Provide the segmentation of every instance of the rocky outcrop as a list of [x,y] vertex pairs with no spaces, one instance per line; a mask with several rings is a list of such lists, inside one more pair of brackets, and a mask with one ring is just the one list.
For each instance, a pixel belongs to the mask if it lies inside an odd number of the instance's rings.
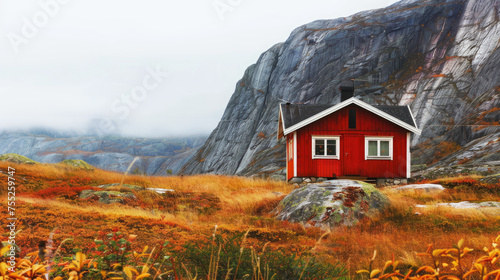
[[[500,36],[500,2],[485,0],[404,0],[384,9],[362,12],[345,18],[315,21],[295,29],[284,43],[277,44],[261,55],[256,64],[249,67],[239,82],[219,124],[196,154],[182,169],[183,173],[211,173],[244,175],[270,173],[281,170],[285,165],[285,143],[276,139],[278,108],[280,102],[319,104],[334,104],[341,100],[337,88],[342,81],[354,78],[356,89],[355,95],[371,104],[409,105],[414,113],[418,127],[423,130],[423,134],[412,138],[414,164],[431,164],[480,138],[500,132],[498,124],[500,120],[500,51],[498,47]],[[490,145],[498,146],[498,136]]]
[[485,177],[480,180],[482,182],[489,184],[495,184],[500,183],[500,173],[496,173],[498,174],[493,174]]
[[10,153],[6,154],[0,155],[0,161],[6,161],[18,164],[36,164],[37,162],[30,159],[21,155],[12,153]]
[[347,180],[332,180],[314,184],[310,184],[295,190],[283,199],[277,207],[277,219],[286,220],[292,222],[301,222],[315,226],[324,226],[333,227],[343,225],[353,225],[368,214],[373,213],[384,208],[390,204],[388,198],[372,186],[362,185],[355,181]]
[[43,134],[36,135],[28,133],[5,132],[0,134],[0,154],[7,153],[16,153],[44,163],[56,163],[68,160],[65,164],[73,165],[81,161],[98,168],[116,171],[125,172],[132,162],[137,158],[131,170],[142,174],[155,175],[165,175],[170,169],[174,174],[181,168],[204,142],[206,137],[163,138],[155,139],[131,138],[110,136],[106,137],[82,136],[69,136],[65,137],[54,135],[54,137]]
[[92,200],[93,199],[99,202],[100,203],[106,204],[119,203],[124,203],[126,199],[130,199],[134,200],[137,199],[134,194],[130,193],[126,193],[115,191],[107,191],[105,190],[101,191],[87,190],[83,190],[80,195],[79,197],[82,199]]
[[82,169],[91,171],[95,170],[94,167],[93,167],[84,161],[82,160],[65,160],[61,163],[67,166],[72,167],[78,169]]
[[[500,214],[500,202],[494,201],[486,201],[478,203],[471,202],[465,201],[460,201],[462,202],[450,203],[439,203],[434,206],[435,207],[449,207],[457,209],[471,209],[490,208],[494,208],[498,209],[498,213]],[[425,208],[430,207],[432,206],[426,205],[416,205],[416,207],[421,208]]]
[[444,191],[445,189],[442,185],[436,184],[410,184],[412,185],[407,185],[395,188],[395,191],[403,192],[414,191],[429,193],[438,193]]
[[[471,141],[461,148],[427,167],[414,173],[414,176],[431,177],[453,175],[468,173],[474,173],[487,176],[494,174],[500,173],[500,132],[487,135]],[[498,179],[496,182],[488,182],[491,183],[497,183]]]
[[109,184],[97,186],[100,190],[83,190],[79,195],[79,199],[94,200],[104,204],[121,203],[125,203],[126,199],[132,200],[136,200],[137,198],[133,192],[136,191],[145,191],[146,188],[139,186],[134,185],[122,184],[114,183],[116,184]]

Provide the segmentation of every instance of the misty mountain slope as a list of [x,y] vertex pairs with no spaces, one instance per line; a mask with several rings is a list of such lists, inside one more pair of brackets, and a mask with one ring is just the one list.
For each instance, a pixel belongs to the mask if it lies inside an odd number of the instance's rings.
[[499,11],[499,1],[476,0],[449,1],[427,0],[404,0],[384,9],[362,12],[346,18],[316,21],[295,29],[284,43],[278,44],[262,54],[256,64],[249,67],[237,85],[219,124],[196,154],[182,169],[183,173],[210,173],[246,175],[273,172],[285,166],[285,143],[276,140],[278,106],[280,102],[319,104],[334,104],[340,102],[340,95],[337,89],[342,81],[356,78],[356,96],[371,104],[411,105],[418,125],[423,131],[422,135],[413,137],[414,155],[414,164],[435,162],[441,157],[456,151],[470,142],[498,131],[500,78],[500,56],[498,48],[500,36]]
[[205,141],[206,137],[161,138],[157,139],[131,138],[110,136],[106,137],[82,136],[64,136],[10,132],[0,133],[0,154],[13,153],[25,156],[39,162],[50,163],[57,163],[67,159],[81,159],[94,166],[102,169],[125,172],[135,158],[137,159],[131,169],[150,175],[165,175],[168,168],[175,173],[194,155],[196,151]]

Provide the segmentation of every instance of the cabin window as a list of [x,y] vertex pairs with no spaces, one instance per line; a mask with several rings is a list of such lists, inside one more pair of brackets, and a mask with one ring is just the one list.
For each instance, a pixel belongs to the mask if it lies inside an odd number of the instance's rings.
[[349,109],[348,122],[348,128],[351,129],[356,129],[356,109]]
[[339,159],[339,137],[335,136],[312,136],[312,152],[313,158],[320,158]]
[[392,160],[393,156],[393,137],[365,137],[365,159],[387,159]]
[[293,138],[290,137],[289,141],[288,139],[288,156],[289,154],[288,160],[292,160],[293,158]]

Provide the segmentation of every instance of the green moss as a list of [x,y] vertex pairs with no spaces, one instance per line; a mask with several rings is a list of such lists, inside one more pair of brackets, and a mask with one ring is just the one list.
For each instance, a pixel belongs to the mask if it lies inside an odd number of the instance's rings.
[[292,201],[293,196],[289,195],[285,197],[280,203],[282,205],[287,205],[293,202]]
[[428,167],[427,166],[426,164],[421,164],[419,165],[412,165],[411,168],[411,172],[415,172],[423,170]]
[[20,164],[35,164],[39,163],[26,157],[21,155],[12,153],[7,153],[9,154],[4,154],[0,156],[0,161],[6,161],[15,163]]
[[313,204],[311,207],[311,209],[313,212],[313,213],[317,214],[317,218],[318,217],[324,213],[326,209],[326,207],[322,205],[317,204]]
[[146,188],[141,186],[126,184],[122,184],[120,187],[120,184],[116,183],[112,183],[114,184],[108,184],[100,186],[101,188],[106,190],[111,189],[119,189],[118,191],[124,192],[138,191],[145,190]]
[[373,185],[369,184],[368,185],[364,185],[365,187],[363,189],[366,194],[370,197],[374,192],[379,192]]
[[306,199],[304,198],[303,196],[301,200],[297,200],[296,202],[290,201],[288,201],[292,204],[290,206],[295,208],[296,207]]
[[93,193],[96,195],[101,196],[106,194],[110,196],[122,196],[126,194],[126,193],[124,194],[123,192],[115,191],[97,191]]
[[362,185],[363,186],[369,187],[373,187],[375,185],[362,181],[354,181]]
[[95,170],[93,166],[89,164],[82,160],[68,160],[70,159],[62,161],[62,164],[80,169],[91,170],[91,171]]

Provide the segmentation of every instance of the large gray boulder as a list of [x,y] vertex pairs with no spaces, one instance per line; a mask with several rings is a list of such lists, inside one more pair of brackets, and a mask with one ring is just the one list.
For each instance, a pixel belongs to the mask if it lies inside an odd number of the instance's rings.
[[277,210],[277,218],[281,220],[286,220],[292,222],[303,222],[310,225],[317,226],[326,226],[333,227],[341,225],[353,225],[367,215],[382,209],[389,205],[389,201],[387,197],[374,187],[370,185],[362,185],[356,181],[346,180],[332,180],[314,184],[310,184],[295,190],[283,199],[279,204]]

